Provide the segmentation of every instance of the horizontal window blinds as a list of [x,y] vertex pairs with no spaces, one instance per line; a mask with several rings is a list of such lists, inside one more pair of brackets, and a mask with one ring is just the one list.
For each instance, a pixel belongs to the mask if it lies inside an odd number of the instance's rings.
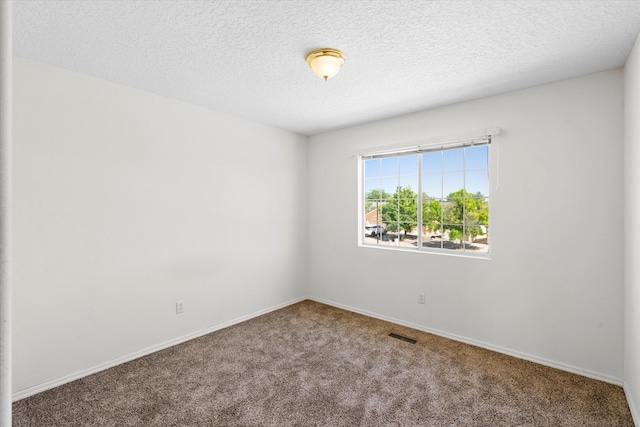
[[443,142],[425,145],[421,145],[400,149],[380,151],[361,155],[361,160],[366,160],[414,154],[448,150],[459,149],[465,147],[475,147],[492,144],[491,143],[492,136],[489,135],[461,140]]

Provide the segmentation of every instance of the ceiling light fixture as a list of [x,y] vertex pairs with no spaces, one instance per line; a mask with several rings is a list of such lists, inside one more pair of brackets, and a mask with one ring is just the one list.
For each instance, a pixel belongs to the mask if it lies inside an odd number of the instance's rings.
[[307,54],[306,61],[316,75],[322,78],[326,81],[337,74],[340,70],[346,59],[346,58],[342,52],[338,50],[329,48],[325,48],[321,49],[315,50]]

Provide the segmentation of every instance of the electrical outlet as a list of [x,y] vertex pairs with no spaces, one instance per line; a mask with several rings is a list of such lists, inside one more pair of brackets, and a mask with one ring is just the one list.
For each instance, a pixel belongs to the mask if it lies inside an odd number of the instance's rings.
[[425,292],[424,294],[423,292],[418,294],[418,302],[421,304],[425,304]]
[[176,314],[182,314],[184,310],[184,301],[182,300],[180,300],[176,302]]

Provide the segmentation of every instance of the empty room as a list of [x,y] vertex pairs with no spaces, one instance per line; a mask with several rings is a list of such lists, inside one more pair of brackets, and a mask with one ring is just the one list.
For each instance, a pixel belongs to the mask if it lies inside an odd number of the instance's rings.
[[640,426],[640,19],[640,0],[380,1],[0,0],[0,226],[2,249],[0,256],[0,426]]

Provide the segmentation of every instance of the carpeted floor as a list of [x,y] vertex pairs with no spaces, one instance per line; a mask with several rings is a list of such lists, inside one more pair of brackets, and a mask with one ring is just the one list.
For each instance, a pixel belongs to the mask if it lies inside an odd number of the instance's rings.
[[[410,426],[634,426],[622,388],[561,371],[310,301],[302,302],[19,401],[13,404],[15,426]],[[418,340],[413,344],[387,336],[391,331]]]

